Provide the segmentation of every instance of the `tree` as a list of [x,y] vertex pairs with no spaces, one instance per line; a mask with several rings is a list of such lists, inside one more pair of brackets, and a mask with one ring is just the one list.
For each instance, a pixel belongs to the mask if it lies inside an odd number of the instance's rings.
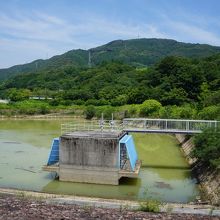
[[95,111],[96,113],[95,108],[95,107],[91,105],[87,106],[84,113],[87,120],[88,119],[92,119],[95,115]]
[[207,96],[203,102],[203,105],[206,106],[214,105],[220,103],[220,90],[216,91],[210,91],[209,95],[208,93]]
[[218,119],[220,116],[220,106],[212,105],[214,106],[209,106],[202,109],[199,113],[200,114],[198,114],[201,119],[210,120]]
[[13,88],[11,89],[7,92],[7,94],[8,98],[12,101],[22,101],[26,99],[30,99],[29,98],[31,94],[30,90],[26,89],[19,89]]
[[184,105],[186,106],[172,106],[171,109],[171,113],[170,117],[173,118],[187,119],[191,119],[195,117],[197,114],[197,113],[196,109],[189,105]]
[[211,128],[204,130],[202,133],[198,134],[194,137],[194,141],[195,147],[191,155],[197,158],[201,161],[210,165],[214,167],[216,167],[220,166],[220,128]]
[[175,88],[168,92],[165,92],[165,93],[162,98],[162,103],[165,105],[182,105],[183,103],[188,101],[187,96],[187,94],[184,89],[180,88]]
[[140,115],[143,116],[149,116],[153,115],[155,116],[159,114],[159,111],[162,106],[161,103],[156,100],[152,99],[150,99],[145,101],[141,104],[140,111]]
[[127,102],[127,98],[128,100],[127,95],[124,94],[122,95],[117,96],[114,100],[113,98],[111,102],[112,106],[121,106],[126,104]]
[[140,88],[135,88],[131,90],[128,94],[128,104],[139,104],[143,102],[145,100],[149,98],[149,90],[143,87],[138,87]]

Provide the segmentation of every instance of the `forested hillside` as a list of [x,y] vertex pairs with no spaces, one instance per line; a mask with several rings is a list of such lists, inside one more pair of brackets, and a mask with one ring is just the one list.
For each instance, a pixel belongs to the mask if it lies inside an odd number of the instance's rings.
[[2,98],[10,98],[13,102],[18,102],[26,100],[31,96],[40,96],[54,98],[50,100],[46,103],[51,106],[71,106],[75,105],[86,106],[108,106],[108,111],[114,111],[113,106],[125,106],[127,116],[132,115],[159,117],[188,118],[193,118],[214,119],[219,118],[220,114],[220,54],[205,58],[195,59],[172,56],[166,57],[151,67],[145,68],[137,67],[120,62],[106,62],[91,68],[65,67],[34,73],[29,73],[16,76],[2,83],[0,87],[0,93]]
[[113,41],[105,45],[87,50],[72,50],[68,52],[61,55],[55,56],[49,59],[45,60],[37,60],[27,64],[21,65],[17,65],[7,69],[0,69],[0,79],[6,79],[17,74],[22,73],[35,73],[39,71],[70,67],[88,67],[89,63],[89,52],[91,60],[90,66],[95,66],[100,64],[104,61],[111,61],[116,60],[136,67],[151,66],[163,58],[167,56],[181,56],[195,58],[200,58],[212,55],[220,52],[220,47],[198,44],[182,43],[174,40],[160,39],[134,39],[132,40],[119,40]]

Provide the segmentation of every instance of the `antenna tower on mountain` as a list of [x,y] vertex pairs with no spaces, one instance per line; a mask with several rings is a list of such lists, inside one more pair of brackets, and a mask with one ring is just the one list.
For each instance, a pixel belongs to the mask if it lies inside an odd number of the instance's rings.
[[88,62],[88,66],[91,67],[91,51],[89,49]]

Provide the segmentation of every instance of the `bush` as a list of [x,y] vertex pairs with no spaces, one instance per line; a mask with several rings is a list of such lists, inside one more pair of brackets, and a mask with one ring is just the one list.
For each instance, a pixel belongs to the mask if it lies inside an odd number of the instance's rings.
[[195,147],[192,152],[192,156],[197,158],[201,161],[210,165],[214,167],[216,167],[220,166],[220,128],[211,128],[205,130],[202,133],[198,134],[194,137],[194,141]]
[[87,106],[84,112],[86,119],[91,119],[95,116],[96,110],[95,112],[95,107],[91,105]]
[[170,106],[167,106],[160,108],[159,113],[159,115],[160,118],[166,118],[164,119],[171,118],[172,112],[172,107]]
[[204,108],[199,112],[199,116],[201,119],[210,120],[216,119],[219,118],[220,114],[220,106],[215,106],[216,105],[212,106],[209,106]]
[[31,94],[30,90],[26,89],[21,89],[11,88],[13,89],[9,89],[7,93],[8,98],[12,101],[21,101],[29,99],[29,98]]
[[195,118],[197,112],[196,109],[192,108],[192,107],[188,105],[186,106],[171,106],[171,113],[170,117],[172,118],[183,119],[190,119]]
[[97,100],[95,99],[90,99],[86,101],[85,104],[86,105],[88,106],[89,105],[99,106],[108,105],[109,103],[110,102],[104,99]]
[[42,101],[28,100],[26,101],[18,102],[14,104],[14,106],[18,111],[18,113],[23,114],[30,114],[28,115],[37,114],[46,114],[50,112],[50,107],[48,103]]
[[143,116],[158,116],[159,114],[159,110],[160,110],[162,106],[161,103],[156,100],[152,99],[150,99],[145,101],[141,104],[140,109],[140,115]]
[[121,106],[126,104],[128,99],[127,96],[128,95],[122,94],[124,95],[120,95],[113,99],[111,101],[112,106]]
[[136,115],[138,110],[138,106],[134,104],[132,105],[130,105],[128,109],[128,113],[132,116],[135,116]]
[[104,119],[109,120],[112,118],[112,114],[116,111],[116,108],[111,106],[100,106],[96,108],[96,116],[97,118],[101,118],[102,112],[103,114]]
[[138,210],[146,212],[159,212],[160,210],[160,202],[156,200],[147,200],[149,201],[141,202],[140,201],[140,206]]

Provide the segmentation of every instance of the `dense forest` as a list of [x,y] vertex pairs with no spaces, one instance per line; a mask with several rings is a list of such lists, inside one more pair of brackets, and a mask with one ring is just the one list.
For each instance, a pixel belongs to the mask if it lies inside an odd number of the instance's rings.
[[[1,113],[6,114],[9,112],[30,114],[37,113],[46,113],[55,109],[82,109],[89,119],[94,116],[99,117],[102,110],[108,118],[111,112],[120,112],[121,117],[138,116],[145,116],[167,118],[189,118],[212,119],[219,119],[220,115],[220,53],[206,58],[188,58],[173,56],[166,57],[152,66],[148,67],[138,67],[124,63],[120,61],[105,62],[90,68],[70,66],[66,67],[55,68],[45,71],[39,71],[36,73],[26,73],[15,76],[2,82],[0,86],[0,94],[1,98],[9,98],[12,102],[9,106],[1,105]],[[40,101],[28,100],[33,96],[49,98],[45,101]],[[4,110],[10,107],[13,111]],[[36,109],[40,106],[40,111]],[[18,108],[22,111],[17,112]]]
[[73,66],[77,68],[80,67],[96,66],[100,64],[105,61],[108,62],[115,60],[137,67],[142,67],[151,66],[158,62],[163,58],[170,56],[180,56],[192,58],[202,58],[213,55],[220,52],[220,47],[202,44],[195,44],[178,42],[174,40],[164,39],[148,39],[144,38],[142,39],[120,40],[113,41],[101,46],[87,50],[78,49],[69,51],[61,55],[58,55],[46,60],[39,59],[27,64],[13,66],[13,67],[5,69],[0,69],[0,80],[7,79],[12,76],[22,73],[34,73],[40,71],[45,71],[57,68]]

